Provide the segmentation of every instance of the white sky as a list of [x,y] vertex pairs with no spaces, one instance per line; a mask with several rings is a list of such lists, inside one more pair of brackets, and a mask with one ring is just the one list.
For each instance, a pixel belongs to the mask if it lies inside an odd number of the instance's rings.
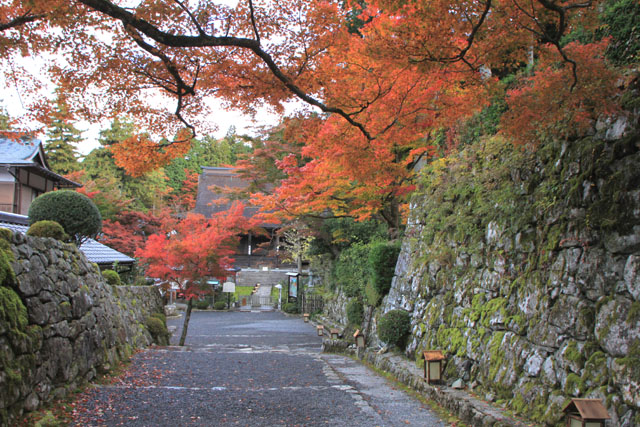
[[[211,105],[213,113],[206,120],[217,125],[217,130],[212,135],[217,138],[223,138],[231,126],[235,126],[237,134],[246,134],[254,136],[258,127],[265,126],[275,126],[279,121],[280,117],[265,108],[258,111],[254,120],[249,116],[243,114],[238,110],[231,110],[223,108],[220,99],[213,98],[207,102]],[[0,86],[0,106],[5,108],[12,118],[22,117],[26,112],[22,102],[27,103],[24,97],[14,85],[9,84]],[[100,131],[109,127],[111,123],[107,121],[99,123],[92,123],[81,121],[74,124],[82,133],[83,140],[77,150],[83,155],[100,146],[98,140]],[[302,104],[292,103],[285,108],[289,113]],[[44,135],[38,135],[39,138],[44,140]]]

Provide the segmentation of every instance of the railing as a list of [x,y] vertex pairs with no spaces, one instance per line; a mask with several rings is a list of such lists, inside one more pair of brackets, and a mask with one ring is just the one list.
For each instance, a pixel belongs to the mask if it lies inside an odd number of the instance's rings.
[[310,313],[319,312],[323,310],[324,304],[323,298],[319,295],[309,295],[303,293],[298,300],[300,311],[303,313]]
[[272,296],[266,296],[252,295],[251,298],[251,303],[252,307],[268,307],[273,308],[273,301],[271,297]]

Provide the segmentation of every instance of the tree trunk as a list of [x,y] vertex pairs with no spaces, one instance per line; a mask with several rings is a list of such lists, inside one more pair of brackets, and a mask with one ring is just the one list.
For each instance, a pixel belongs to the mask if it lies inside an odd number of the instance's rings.
[[179,346],[184,346],[187,334],[188,326],[192,310],[193,304],[193,298],[190,298],[187,304],[187,308],[183,325],[183,327],[179,343]]

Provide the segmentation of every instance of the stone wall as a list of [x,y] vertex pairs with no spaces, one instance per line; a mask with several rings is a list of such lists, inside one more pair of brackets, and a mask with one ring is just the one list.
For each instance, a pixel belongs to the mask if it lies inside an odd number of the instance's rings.
[[567,143],[548,143],[535,152],[514,147],[497,137],[489,138],[465,149],[457,157],[438,160],[424,169],[420,189],[412,204],[412,213],[390,293],[384,302],[383,312],[399,307],[412,314],[412,331],[406,353],[415,360],[426,349],[443,349],[450,359],[445,373],[450,382],[461,377],[472,390],[489,400],[498,401],[541,424],[557,424],[569,397],[602,398],[612,418],[610,425],[640,426],[640,139],[635,128],[613,133],[603,127],[597,135]]
[[135,348],[147,346],[153,341],[144,324],[149,314],[163,311],[162,300],[157,289],[146,287],[110,287],[103,279],[96,265],[90,264],[75,246],[46,238],[35,238],[3,229],[0,235],[0,365],[0,425],[4,425],[25,411],[35,410],[43,403],[64,395],[78,385],[91,380],[99,373],[108,372],[118,361],[128,358]]

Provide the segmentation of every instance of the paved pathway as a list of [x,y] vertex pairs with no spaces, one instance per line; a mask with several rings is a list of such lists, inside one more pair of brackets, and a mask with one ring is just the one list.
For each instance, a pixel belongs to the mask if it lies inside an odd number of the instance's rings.
[[[321,341],[312,325],[306,324],[299,318],[287,317],[277,312],[250,313],[232,312],[193,312],[185,349],[175,347],[151,349],[137,354],[128,372],[111,385],[95,387],[77,404],[76,425],[177,426],[187,425],[208,426],[229,425],[258,426],[445,426],[429,410],[416,400],[391,386],[387,381],[348,357],[320,353]],[[173,337],[179,337],[182,318],[168,322],[179,327]]]

